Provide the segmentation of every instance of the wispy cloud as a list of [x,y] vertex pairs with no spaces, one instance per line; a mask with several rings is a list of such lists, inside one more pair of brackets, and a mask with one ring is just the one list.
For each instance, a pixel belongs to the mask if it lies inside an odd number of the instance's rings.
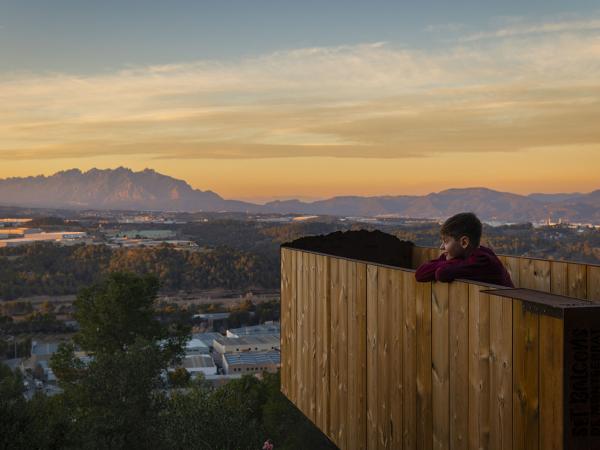
[[506,27],[501,28],[491,31],[479,32],[462,37],[459,41],[466,42],[470,42],[487,39],[539,34],[552,33],[576,32],[600,30],[600,19],[591,19],[589,20],[575,20],[556,22],[552,22],[537,24],[527,24],[519,23]]
[[359,45],[294,49],[231,62],[211,61],[129,68],[115,73],[92,76],[65,74],[0,74],[0,159],[24,160],[89,157],[95,155],[144,155],[156,159],[199,158],[228,159],[306,156],[333,156],[343,158],[402,158],[462,152],[513,152],[552,145],[600,144],[600,19],[527,25],[520,22],[486,34],[491,37],[520,36],[518,43],[507,39],[487,39],[483,32],[466,38],[457,46],[426,51],[400,48],[384,41]]

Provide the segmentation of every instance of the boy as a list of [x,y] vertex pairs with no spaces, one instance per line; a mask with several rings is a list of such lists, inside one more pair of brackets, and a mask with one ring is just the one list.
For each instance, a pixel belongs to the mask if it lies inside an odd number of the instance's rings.
[[458,278],[466,279],[510,287],[514,287],[509,274],[493,251],[486,247],[480,246],[480,240],[482,232],[482,224],[474,213],[459,213],[447,219],[442,226],[440,232],[442,240],[440,248],[442,252],[441,257],[423,264],[417,269],[415,276],[417,281],[433,281],[450,282]]

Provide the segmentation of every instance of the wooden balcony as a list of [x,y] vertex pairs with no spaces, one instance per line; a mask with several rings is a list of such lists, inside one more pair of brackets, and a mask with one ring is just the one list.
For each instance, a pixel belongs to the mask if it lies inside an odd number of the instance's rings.
[[438,250],[415,247],[410,268],[401,268],[285,247],[281,248],[281,313],[282,392],[341,449],[480,449],[549,450],[600,449],[600,266],[515,257],[501,257],[519,290],[465,281],[416,283],[413,268],[436,255]]

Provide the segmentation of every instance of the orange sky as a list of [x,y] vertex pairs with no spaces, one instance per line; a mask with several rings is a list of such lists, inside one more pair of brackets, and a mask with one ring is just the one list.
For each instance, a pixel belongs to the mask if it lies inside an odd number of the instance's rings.
[[98,74],[30,73],[0,74],[0,177],[47,174],[70,168],[149,168],[189,182],[195,188],[214,191],[224,197],[259,201],[284,197],[324,198],[336,195],[375,195],[424,194],[449,188],[482,186],[515,193],[592,191],[600,188],[600,21],[538,25],[468,38],[441,49],[421,50],[397,47],[384,42],[289,50],[226,62],[200,61],[169,65],[136,67]]

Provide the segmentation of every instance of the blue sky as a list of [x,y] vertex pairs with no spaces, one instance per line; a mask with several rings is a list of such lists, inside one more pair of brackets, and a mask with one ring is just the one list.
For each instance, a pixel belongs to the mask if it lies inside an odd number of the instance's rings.
[[279,198],[322,198],[337,195],[380,195],[423,194],[448,188],[481,186],[518,193],[591,191],[599,188],[597,172],[600,155],[600,4],[589,1],[470,2],[211,1],[11,1],[0,1],[0,178],[55,173],[58,169],[126,166],[136,170],[151,168],[228,197],[258,201]]
[[458,37],[532,20],[555,21],[576,17],[585,18],[600,11],[599,2],[542,0],[532,1],[372,1],[306,0],[300,1],[278,0],[213,1],[21,0],[3,0],[0,5],[0,71],[62,71],[84,73],[113,70],[132,65],[149,65],[210,59],[225,60],[296,48],[336,46],[385,41],[394,46],[416,48],[432,48],[450,46]]

